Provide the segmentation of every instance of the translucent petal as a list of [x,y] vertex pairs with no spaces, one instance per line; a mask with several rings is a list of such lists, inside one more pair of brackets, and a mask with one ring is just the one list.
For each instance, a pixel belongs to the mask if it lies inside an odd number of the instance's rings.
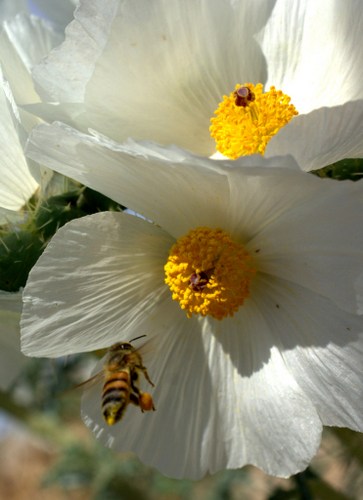
[[[265,60],[252,35],[266,22],[271,9],[271,2],[260,0],[256,9],[256,2],[249,1],[241,2],[198,0],[182,4],[165,0],[156,0],[151,3],[144,0],[108,2],[107,8],[94,0],[81,5],[76,14],[77,21],[67,28],[67,39],[62,49],[53,53],[34,73],[35,78],[44,89],[43,96],[56,101],[79,101],[85,98],[89,126],[119,142],[129,137],[151,140],[164,144],[174,143],[191,150],[208,155],[214,153],[214,142],[208,133],[209,121],[222,95],[231,89],[240,78],[259,81],[266,76]],[[89,20],[93,13],[94,17],[90,33]],[[81,58],[78,48],[81,44],[83,48]]]
[[326,106],[335,106],[350,101],[363,98],[363,89],[361,83],[361,69],[363,65],[363,55],[361,50],[363,13],[360,0],[349,0],[344,2],[327,0],[318,1],[310,0],[302,2],[289,2],[278,0],[275,4],[272,14],[266,25],[257,36],[268,62],[268,72],[267,87],[274,85],[292,97],[292,101],[300,113],[307,113],[314,109]]
[[[85,394],[82,406],[84,420],[104,443],[118,450],[133,450],[145,462],[174,477],[200,478],[208,472],[213,473],[221,469],[240,467],[247,463],[253,463],[270,473],[286,476],[305,467],[318,447],[321,430],[321,425],[314,409],[288,373],[280,356],[276,349],[272,349],[265,362],[267,324],[261,322],[260,315],[247,315],[245,321],[254,329],[245,336],[235,324],[227,336],[213,336],[205,324],[205,335],[201,337],[196,319],[177,322],[162,336],[157,349],[144,357],[144,362],[155,385],[152,392],[156,408],[155,412],[141,414],[137,408],[130,407],[121,423],[109,429],[102,420],[100,408],[100,392],[96,388]],[[253,373],[246,374],[246,363]],[[254,342],[254,333],[259,337],[259,342]]]
[[[54,357],[77,352],[93,350],[111,345],[122,338],[126,340],[135,336],[135,331],[152,336],[154,329],[153,323],[165,306],[165,301],[172,311],[176,309],[163,282],[163,266],[173,239],[159,228],[140,218],[121,213],[104,212],[72,221],[58,231],[30,273],[23,295],[24,306],[22,320],[22,350],[26,355]],[[168,313],[162,313],[168,319]]]
[[305,115],[298,116],[275,136],[271,140],[266,149],[266,157],[289,154],[293,155],[302,169],[308,171],[324,167],[345,158],[359,158],[363,156],[363,130],[362,126],[363,116],[363,100],[358,100],[343,105],[330,108],[322,108]]
[[[194,157],[176,149],[169,150],[150,145],[120,146],[104,139],[88,138],[68,129],[54,125],[40,128],[32,134],[29,153],[35,160],[43,162],[65,174],[97,189],[157,223],[175,237],[183,235],[193,227],[205,225],[229,230],[236,239],[245,243],[251,252],[256,252],[257,266],[260,271],[296,282],[332,299],[342,308],[355,312],[357,308],[355,280],[363,271],[363,233],[361,229],[363,183],[339,182],[315,177],[294,169],[258,167],[254,157],[242,159],[235,162],[222,162]],[[268,160],[259,158],[260,165],[269,166]],[[281,165],[290,159],[280,158]],[[242,168],[250,163],[254,168]]]
[[[229,217],[236,207],[241,211],[241,203],[233,199],[231,209],[230,192],[235,188],[233,172],[242,171],[236,190],[241,189],[247,198],[238,195],[237,200],[242,200],[249,215],[257,213],[250,222],[246,216],[246,226],[254,226],[253,231],[258,230],[256,224],[265,225],[266,212],[259,211],[260,196],[256,201],[244,187],[245,175],[258,176],[265,175],[271,177],[271,168],[257,170],[258,165],[269,167],[277,165],[297,167],[292,158],[276,158],[265,160],[259,156],[246,158],[235,162],[222,162],[194,156],[175,148],[164,148],[151,144],[134,144],[120,145],[102,137],[91,138],[59,124],[37,128],[32,134],[28,145],[27,154],[35,160],[52,168],[97,190],[159,224],[173,236],[181,236],[194,227],[200,225],[220,226],[229,229],[235,222]],[[284,178],[286,169],[278,173],[275,168],[275,179]],[[260,179],[250,181],[259,192]],[[296,175],[301,177],[301,182],[305,183],[305,176],[296,170]],[[242,169],[245,164],[255,168]],[[262,199],[270,193],[264,192]],[[296,183],[296,177],[290,183]]]
[[101,53],[107,40],[108,34],[120,0],[110,0],[106,3],[102,0],[92,0],[82,3],[81,7],[74,14],[75,20],[66,28],[66,39],[62,45],[51,53],[48,58],[33,69],[33,76],[36,83],[37,89],[43,100],[56,101],[77,102],[83,99],[85,87],[94,69],[95,62]]
[[0,184],[0,206],[8,210],[19,210],[26,202],[33,193],[37,189],[38,185],[31,174],[20,143],[16,127],[17,119],[14,115],[14,110],[16,113],[15,102],[8,100],[12,98],[7,82],[4,81],[0,72],[0,104],[0,112],[1,116],[0,125],[0,151],[1,155],[0,170],[1,183]]
[[[228,186],[220,172],[215,173],[212,168],[206,173],[195,168],[198,163],[218,166],[211,160],[193,158],[193,166],[187,163],[188,154],[178,150],[162,150],[155,145],[155,150],[142,146],[134,148],[123,147],[110,141],[103,141],[104,148],[97,139],[83,136],[74,131],[55,126],[46,126],[34,132],[28,147],[28,154],[34,159],[99,191],[159,224],[173,235],[180,235],[188,231],[196,223],[217,224],[222,222],[223,212],[219,208],[225,205],[228,198]],[[204,203],[206,198],[213,197],[214,205]],[[42,142],[42,151],[38,148]]]
[[61,36],[57,33],[45,22],[37,18],[21,13],[13,19],[7,21],[4,25],[0,40],[0,55],[3,69],[6,79],[10,82],[15,99],[18,104],[25,104],[39,101],[39,97],[34,90],[30,72],[32,67],[48,54],[51,48],[61,42]]
[[319,295],[291,283],[265,276],[260,279],[259,288],[254,296],[271,328],[271,341],[280,348],[286,366],[293,375],[300,387],[316,407],[323,424],[328,425],[345,426],[359,431],[363,431],[363,390],[361,382],[363,374],[362,358],[363,352],[363,317],[349,314],[337,308],[335,304]]
[[[363,245],[362,216],[363,184],[359,182],[323,180],[308,175],[311,186],[309,190],[307,182],[299,186],[306,195],[300,200],[296,197],[294,205],[288,206],[284,199],[285,211],[273,221],[269,220],[267,225],[249,243],[249,248],[258,249],[258,268],[261,272],[286,279],[292,283],[297,283],[321,295],[329,298],[339,307],[355,313],[358,307],[356,284],[357,277],[363,273]],[[271,191],[273,197],[283,196],[283,190],[289,190],[289,197],[296,195],[300,189],[296,187],[287,188],[290,183],[287,178]],[[271,213],[276,213],[276,209],[271,209]],[[308,199],[309,191],[312,196]]]
[[[265,21],[270,9],[269,3],[260,1],[257,8],[251,1],[239,2],[201,0],[184,3],[157,0],[151,3],[144,0],[125,2],[115,17],[105,49],[97,61],[94,73],[87,88],[85,99],[91,122],[97,124],[94,128],[115,140],[122,141],[130,136],[137,140],[147,139],[163,144],[173,144],[208,156],[215,151],[214,141],[209,137],[209,120],[223,94],[233,87],[242,75],[245,80],[259,80],[265,76],[265,61],[252,35]],[[118,62],[115,66],[115,56]]]

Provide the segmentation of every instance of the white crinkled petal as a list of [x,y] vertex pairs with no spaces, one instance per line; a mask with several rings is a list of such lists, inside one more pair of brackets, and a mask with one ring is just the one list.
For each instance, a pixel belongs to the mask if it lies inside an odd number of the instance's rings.
[[[286,476],[305,468],[316,451],[320,442],[321,424],[314,408],[287,371],[280,354],[275,348],[270,349],[267,333],[268,327],[253,310],[244,318],[253,331],[246,335],[236,325],[230,330],[215,336],[208,330],[202,338],[196,319],[188,320],[170,325],[168,334],[164,333],[154,352],[148,352],[144,357],[144,362],[155,385],[153,390],[145,383],[143,389],[152,392],[157,411],[143,414],[136,407],[129,407],[122,421],[112,429],[102,421],[100,387],[95,387],[85,393],[82,406],[83,419],[103,442],[117,450],[132,450],[145,462],[157,468],[166,475],[196,479],[222,469],[237,468],[249,463],[255,464],[269,473]],[[254,335],[260,338],[255,343]]]
[[279,155],[292,154],[303,170],[308,171],[322,168],[335,162],[347,158],[358,158],[363,157],[363,100],[357,100],[340,106],[318,109],[306,115],[297,116],[276,135],[272,138],[267,147],[265,155],[267,158]]
[[287,367],[300,387],[310,399],[316,408],[323,424],[348,427],[359,431],[363,431],[363,388],[362,384],[363,370],[362,360],[363,356],[363,317],[347,313],[337,308],[335,304],[320,295],[286,281],[266,276],[259,278],[259,289],[252,299],[258,303],[271,330],[271,342],[280,348]]
[[[331,299],[339,307],[356,314],[358,306],[356,280],[363,272],[363,228],[362,224],[363,182],[319,180],[312,176],[308,176],[311,181],[310,190],[307,183],[300,188],[305,192],[305,197],[299,200],[297,196],[294,204],[287,209],[272,221],[249,241],[248,248],[258,249],[258,259],[256,263],[259,271],[269,275],[276,276],[305,287],[314,292]],[[272,177],[265,182],[271,182],[271,196],[278,198],[279,192],[282,199],[284,188],[292,196],[300,190],[295,187],[288,188],[288,179],[281,181],[281,186],[273,186]],[[308,199],[309,190],[312,197]],[[239,221],[242,228],[243,219]],[[277,211],[271,207],[271,212]]]
[[[181,235],[197,224],[221,224],[224,220],[224,210],[219,209],[227,204],[228,196],[228,185],[219,171],[200,172],[195,166],[206,162],[212,165],[216,163],[202,158],[194,160],[195,165],[184,164],[189,154],[178,150],[154,150],[142,147],[130,148],[107,141],[101,146],[99,140],[79,134],[74,130],[55,126],[43,126],[39,132],[35,131],[28,146],[28,154],[34,159],[106,195],[158,224],[173,235]],[[205,204],[205,198],[213,198],[213,204]],[[41,141],[43,146],[42,152],[38,147]]]
[[223,94],[229,92],[241,78],[245,81],[259,81],[266,77],[266,65],[261,51],[253,37],[254,33],[266,22],[271,9],[271,2],[247,0],[243,2],[196,0],[182,3],[165,0],[135,0],[122,2],[113,23],[105,49],[96,64],[94,73],[87,87],[85,100],[92,127],[115,140],[122,141],[129,137],[139,140],[151,140],[165,145],[174,144],[207,156],[214,153],[215,145],[209,134],[209,121]]
[[[158,224],[174,236],[180,236],[196,225],[227,226],[233,228],[233,220],[229,218],[234,209],[230,207],[230,192],[233,188],[233,182],[228,178],[236,166],[255,166],[247,171],[253,176],[260,172],[256,169],[260,164],[268,167],[278,165],[295,168],[296,164],[292,158],[274,158],[267,160],[257,156],[242,159],[237,162],[221,162],[193,156],[182,150],[161,148],[153,144],[142,145],[133,143],[121,145],[106,139],[87,136],[60,124],[42,126],[33,131],[28,144],[27,153],[33,159],[106,195]],[[256,201],[244,187],[243,182],[239,181],[239,189],[244,190],[246,209],[251,219],[246,216],[246,226],[253,229],[253,233],[266,223],[264,219],[270,208],[263,211],[258,209],[260,198]],[[300,184],[304,183],[308,180],[296,169]],[[276,179],[284,179],[286,168],[279,174],[274,174]],[[294,197],[290,196],[286,205],[294,202]],[[255,190],[259,190],[259,180],[254,183]],[[271,176],[269,169],[264,169],[264,174]],[[299,191],[303,194],[303,189],[298,186]]]
[[[34,73],[35,78],[44,91],[41,96],[58,101],[79,101],[85,98],[88,126],[118,141],[131,137],[138,139],[151,140],[164,144],[176,144],[199,153],[209,155],[214,152],[214,142],[209,135],[209,120],[223,94],[230,91],[238,81],[260,81],[266,79],[266,64],[261,51],[253,36],[265,23],[271,11],[272,3],[264,0],[240,2],[207,0],[193,0],[184,3],[156,0],[111,1],[106,7],[97,0],[82,3],[76,14],[76,21],[68,27],[66,41],[61,49],[53,53]],[[89,25],[93,13],[92,33]]]
[[137,217],[117,212],[104,212],[70,222],[58,231],[30,273],[23,295],[24,306],[22,320],[22,350],[26,355],[54,357],[77,352],[93,350],[111,345],[122,338],[127,340],[133,336],[135,331],[151,336],[154,330],[153,323],[159,313],[168,318],[168,312],[162,312],[166,302],[171,311],[177,310],[164,283],[163,267],[173,239],[159,228]]
[[274,85],[292,97],[292,101],[300,113],[307,113],[314,109],[326,106],[336,106],[354,100],[363,98],[362,76],[363,54],[361,50],[362,36],[363,9],[360,0],[334,1],[328,0],[296,2],[288,2],[284,0],[277,0],[269,21],[257,36],[268,63],[268,78],[265,86]]
[[56,49],[41,63],[33,71],[33,76],[36,84],[36,88],[43,100],[55,101],[78,102],[83,100],[86,85],[94,70],[95,62],[101,53],[106,43],[112,22],[119,4],[121,0],[110,0],[106,2],[102,0],[84,1],[74,14],[75,20],[66,27],[66,39],[62,45]]
[[[154,145],[119,145],[101,138],[91,138],[59,125],[42,126],[32,134],[28,152],[34,159],[109,196],[158,224],[175,237],[180,237],[194,227],[202,226],[221,227],[231,232],[233,237],[246,244],[249,250],[256,253],[256,266],[260,271],[290,280],[328,297],[342,308],[352,311],[357,310],[355,279],[363,272],[362,183],[340,182],[318,178],[293,169],[259,168],[258,163],[268,168],[271,161],[289,162],[289,158],[271,159],[248,157],[232,162],[220,162],[189,155],[181,150],[160,148]],[[244,168],[245,165],[256,165],[252,168]]]

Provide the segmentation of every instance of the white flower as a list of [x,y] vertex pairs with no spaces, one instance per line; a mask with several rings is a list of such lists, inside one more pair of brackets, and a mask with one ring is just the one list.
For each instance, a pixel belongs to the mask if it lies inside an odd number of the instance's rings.
[[[145,334],[155,348],[143,358],[153,383],[156,412],[143,414],[133,406],[119,425],[108,429],[102,418],[100,392],[92,392],[83,409],[86,421],[105,443],[119,450],[133,450],[144,461],[170,476],[195,478],[225,468],[237,468],[251,462],[271,474],[287,476],[306,467],[318,448],[323,424],[363,430],[362,340],[363,318],[356,314],[358,306],[355,281],[363,272],[363,183],[328,181],[302,172],[290,157],[267,159],[257,156],[219,162],[188,154],[179,149],[132,143],[120,145],[102,137],[87,136],[56,123],[33,131],[28,155],[122,203],[147,219],[123,213],[102,213],[76,220],[59,230],[31,272],[23,295],[22,348],[25,355],[53,357],[101,348]],[[200,227],[224,230],[236,246],[227,252],[206,242],[200,249],[201,256],[209,248],[212,259],[208,269],[191,268],[214,287],[220,262],[227,270],[220,279],[231,280],[231,288],[241,295],[234,278],[243,280],[245,291],[233,317],[228,316],[229,299],[201,304],[204,317],[189,308],[190,319],[173,297],[165,281],[164,265],[181,249],[180,238]],[[170,279],[190,297],[189,306],[197,295],[192,272],[186,283],[182,275]],[[222,306],[224,319],[215,319]],[[211,232],[210,241],[219,239]],[[195,249],[189,254],[197,260]]]
[[40,19],[23,12],[3,23],[0,35],[0,111],[1,115],[0,128],[0,151],[1,155],[0,172],[1,179],[0,192],[0,224],[22,216],[18,212],[38,188],[41,182],[45,188],[51,177],[51,173],[25,158],[24,148],[29,130],[41,121],[24,110],[24,106],[30,103],[38,102],[40,99],[33,86],[31,75],[31,68],[48,54],[51,49],[62,41],[62,34]]
[[47,121],[60,120],[85,132],[90,128],[121,143],[130,137],[136,140],[150,140],[164,145],[175,144],[194,153],[210,157],[215,151],[215,143],[209,134],[210,119],[223,95],[232,92],[237,84],[262,82],[268,90],[272,85],[288,94],[300,114],[272,138],[265,152],[267,157],[289,154],[293,155],[303,170],[317,169],[344,158],[363,156],[363,89],[361,70],[363,65],[362,36],[363,9],[360,0],[290,2],[286,0],[269,1],[223,0],[191,0],[187,2],[171,2],[167,0],[112,0],[106,3],[98,0],[81,1],[73,23],[69,26],[65,43],[35,69],[34,76],[43,99],[60,105],[41,104],[32,109]]

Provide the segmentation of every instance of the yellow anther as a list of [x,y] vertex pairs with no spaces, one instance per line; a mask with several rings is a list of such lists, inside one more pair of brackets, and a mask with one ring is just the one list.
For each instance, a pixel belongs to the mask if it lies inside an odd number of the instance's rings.
[[171,290],[173,299],[179,301],[180,307],[185,310],[189,318],[192,314],[209,315],[217,319],[222,319],[227,316],[232,316],[244,302],[249,295],[250,282],[256,271],[252,265],[252,260],[242,244],[234,242],[226,232],[220,229],[212,229],[205,227],[200,227],[191,231],[183,237],[179,239],[171,249],[168,260],[164,268],[166,276],[165,281]]
[[263,154],[267,144],[272,137],[298,113],[296,109],[290,102],[290,97],[273,87],[267,92],[263,93],[263,84],[244,83],[236,85],[235,90],[228,96],[224,96],[215,113],[215,117],[211,118],[210,134],[216,140],[216,149],[225,156],[231,159],[236,159],[241,156],[256,154]]

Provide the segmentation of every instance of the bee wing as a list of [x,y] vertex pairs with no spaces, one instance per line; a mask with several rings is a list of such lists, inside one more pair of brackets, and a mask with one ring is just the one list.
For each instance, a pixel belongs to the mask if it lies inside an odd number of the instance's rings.
[[135,348],[142,357],[147,356],[154,351],[155,351],[156,347],[156,343],[155,339],[149,339],[140,346],[133,344]]
[[72,390],[83,389],[87,389],[92,387],[100,381],[104,376],[104,372],[105,371],[101,370],[95,374],[88,379],[78,384],[72,388]]

